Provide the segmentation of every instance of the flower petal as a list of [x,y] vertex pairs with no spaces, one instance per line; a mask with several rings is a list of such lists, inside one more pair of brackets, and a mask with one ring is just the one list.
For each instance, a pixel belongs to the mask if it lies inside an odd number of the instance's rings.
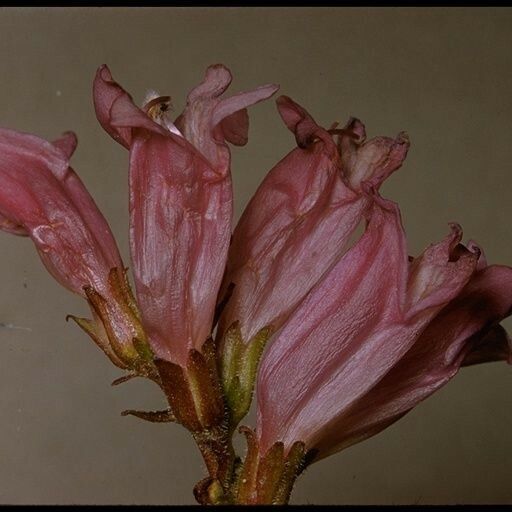
[[75,151],[78,143],[77,137],[74,132],[68,131],[63,134],[60,138],[52,142],[53,146],[59,149],[63,154],[67,160],[71,159],[71,158]]
[[131,100],[131,96],[113,80],[110,70],[106,65],[102,65],[97,70],[93,85],[93,97],[96,116],[102,127],[118,142],[128,148],[131,140],[131,130],[120,128],[112,125],[111,120],[111,109],[113,104],[119,99],[128,96]]
[[[407,255],[404,236],[398,210],[394,204],[380,201],[380,207],[374,206],[373,213],[365,233],[355,246],[347,252],[318,285],[307,296],[280,332],[263,359],[258,378],[258,401],[259,413],[258,428],[264,448],[280,440],[288,447],[298,440],[308,443],[322,427],[360,395],[371,382],[382,374],[409,345],[409,339],[400,332],[400,302],[407,279]],[[386,344],[393,335],[393,350],[386,350]]]
[[450,224],[451,232],[441,243],[432,245],[424,251],[422,255],[411,262],[408,289],[405,308],[411,317],[421,311],[447,302],[447,297],[451,297],[460,291],[476,268],[477,262],[480,255],[479,251],[473,252],[460,244],[462,237],[462,228],[456,223]]
[[279,88],[279,86],[274,84],[268,84],[247,92],[242,92],[222,100],[214,107],[211,123],[213,128],[214,127],[221,122],[221,121],[234,114],[245,109],[250,106],[258,103],[271,97]]
[[399,419],[455,376],[461,366],[505,359],[511,362],[512,346],[505,330],[495,323],[511,314],[512,308],[512,267],[490,266],[476,274],[460,294],[435,317],[414,345],[398,364],[391,369],[388,374],[346,412],[325,428],[317,446],[319,459],[371,436]]
[[[262,328],[271,326],[277,330],[307,293],[341,256],[372,201],[371,184],[366,183],[357,192],[348,187],[341,175],[341,163],[338,148],[330,132],[319,126],[305,109],[286,96],[277,98],[279,112],[288,128],[293,132],[299,146],[290,153],[270,171],[244,211],[234,232],[229,254],[228,265],[220,296],[220,302],[225,302],[229,289],[233,291],[221,316],[218,331],[219,339],[234,321],[240,322],[243,339],[247,341]],[[364,127],[355,121],[350,127],[352,137],[364,137]]]
[[150,118],[144,111],[135,105],[130,94],[125,91],[113,78],[109,68],[105,65],[98,67],[93,86],[93,94],[96,116],[102,127],[118,142],[129,149],[132,139],[132,128],[143,128],[147,130],[162,134],[166,134],[169,132],[150,119]]
[[206,101],[217,98],[224,93],[232,82],[232,76],[230,70],[222,64],[216,64],[214,65],[210,65],[207,69],[203,81],[190,92],[187,98],[187,102],[193,103]]
[[[409,264],[397,206],[375,195],[372,216],[364,236],[345,255],[310,293],[285,325],[263,360],[259,377],[259,429],[264,447],[280,439],[288,447],[298,440],[305,442],[308,447],[327,449],[337,438],[334,433],[340,419],[393,369],[417,341],[423,330],[441,309],[454,299],[470,278],[478,256],[466,250],[461,255],[457,243],[459,232],[427,249],[417,263]],[[421,274],[421,287],[416,284]],[[422,297],[415,297],[420,288]]]
[[351,118],[339,138],[339,143],[342,160],[343,173],[347,181],[354,190],[360,190],[361,185],[364,181],[377,190],[385,179],[401,166],[406,157],[410,143],[407,135],[403,131],[394,139],[387,137],[377,137],[365,142],[366,135],[364,125],[357,119]]
[[79,294],[84,294],[83,286],[90,285],[101,289],[102,284],[111,268],[121,265],[121,260],[108,225],[79,179],[69,166],[66,153],[70,154],[74,148],[74,135],[69,135],[55,145],[31,135],[0,128],[0,214],[4,220],[1,227],[19,234],[29,234],[37,246],[41,259],[50,272],[62,285]]
[[137,295],[145,326],[153,347],[158,356],[185,366],[190,348],[199,349],[210,335],[216,299],[224,269],[231,232],[232,204],[231,182],[229,178],[211,179],[212,170],[202,156],[189,145],[183,146],[175,143],[174,137],[153,134],[148,137],[135,137],[130,152],[130,240]]
[[229,166],[229,151],[225,145],[225,140],[241,145],[246,143],[247,139],[248,119],[244,113],[236,114],[246,108],[270,97],[277,91],[278,85],[267,85],[259,87],[251,91],[239,93],[231,97],[221,99],[220,97],[230,85],[232,78],[230,71],[220,63],[208,67],[202,82],[189,93],[186,106],[182,114],[176,119],[175,124],[184,136],[194,147],[198,149],[217,171],[221,175],[226,173]]
[[[289,99],[280,98],[281,108],[291,125],[307,140],[313,134],[321,135],[309,149],[296,148],[270,171],[246,208],[234,232],[221,297],[226,296],[230,283],[234,284],[233,292],[221,317],[219,328],[219,336],[235,321],[240,321],[243,338],[247,341],[261,329],[270,325],[277,329],[296,306],[323,274],[343,252],[351,235],[362,219],[368,204],[367,196],[357,196],[344,184],[339,175],[339,160],[336,146],[330,135],[316,124],[304,110]],[[298,110],[302,116],[293,124],[290,118]]]
[[[231,82],[231,74],[223,65],[208,67],[204,81],[188,95],[186,108],[173,126],[166,118],[161,125],[150,118],[162,121],[157,107],[170,99],[151,93],[145,112],[134,105],[131,96],[114,81],[107,68],[100,68],[96,80],[98,118],[106,129],[130,149],[130,242],[137,295],[146,329],[156,354],[162,358],[185,366],[190,348],[200,349],[211,333],[216,300],[225,265],[230,240],[232,216],[232,191],[228,151],[223,138],[239,143],[246,142],[248,119],[244,108],[273,94],[275,88],[264,87],[223,100],[218,99]],[[214,117],[219,126],[212,126]]]
[[226,141],[238,146],[244,146],[248,141],[249,118],[247,109],[242,109],[224,118],[220,123],[223,135]]
[[334,150],[334,143],[330,134],[324,129],[320,127],[306,110],[287,96],[280,96],[276,101],[280,115],[288,128],[293,132],[296,138],[297,145],[301,148],[306,148],[314,142],[315,138],[319,138],[325,142],[327,148],[332,151],[332,155],[337,154]]

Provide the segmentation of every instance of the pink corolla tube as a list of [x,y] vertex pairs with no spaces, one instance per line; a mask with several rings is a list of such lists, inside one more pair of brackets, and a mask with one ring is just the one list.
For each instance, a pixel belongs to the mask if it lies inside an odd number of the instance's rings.
[[76,147],[76,137],[70,131],[57,141],[50,143],[36,136],[0,128],[0,228],[21,235],[30,236],[35,243],[42,261],[54,278],[71,291],[84,295],[83,286],[90,285],[102,292],[109,270],[114,267],[123,268],[115,241],[106,221],[81,181],[69,165],[69,160]]
[[[0,128],[0,229],[18,235],[29,236],[34,242],[41,260],[54,278],[62,285],[71,291],[86,297],[86,290],[90,288],[102,303],[109,320],[107,329],[95,314],[94,338],[115,363],[124,368],[124,364],[119,358],[135,356],[131,340],[139,333],[126,310],[120,304],[109,279],[111,272],[118,274],[117,281],[124,281],[124,267],[114,238],[106,221],[80,179],[69,165],[69,161],[76,147],[77,141],[74,133],[68,132],[52,143],[33,135]],[[118,355],[113,353],[105,329],[109,331],[119,345]]]
[[286,96],[277,99],[278,110],[287,127],[294,133],[298,146],[280,161],[267,175],[247,206],[235,229],[220,298],[226,304],[219,322],[219,338],[237,321],[243,338],[246,343],[261,329],[268,327],[277,330],[308,292],[342,255],[372,201],[362,183],[377,189],[390,174],[400,167],[406,156],[409,145],[408,137],[402,133],[395,138],[377,137],[367,141],[364,127],[360,121],[351,118],[344,129],[327,130],[319,126],[305,109]]
[[258,435],[262,454],[280,440],[288,450],[295,441],[301,441],[320,459],[377,433],[398,419],[454,376],[462,365],[510,358],[510,340],[499,322],[512,312],[512,268],[486,264],[476,244],[465,247],[460,242],[462,234],[460,226],[452,223],[451,234],[438,244],[432,245],[419,257],[409,261],[399,211],[396,205],[375,195],[366,231],[360,240],[342,257],[325,277],[308,295],[280,331],[262,361],[257,383],[258,403]]
[[242,145],[247,142],[248,122],[247,107],[270,97],[279,88],[272,84],[225,98],[221,97],[232,80],[229,70],[221,64],[208,67],[203,82],[190,92],[183,112],[173,123],[168,116],[169,97],[153,97],[140,109],[134,104],[130,95],[114,81],[108,67],[99,67],[94,84],[94,99],[97,117],[104,129],[116,140],[130,150],[130,244],[137,298],[146,331],[153,349],[158,357],[185,366],[190,348],[199,349],[211,334],[217,296],[225,267],[232,227],[233,197],[230,170],[230,154],[226,142]]

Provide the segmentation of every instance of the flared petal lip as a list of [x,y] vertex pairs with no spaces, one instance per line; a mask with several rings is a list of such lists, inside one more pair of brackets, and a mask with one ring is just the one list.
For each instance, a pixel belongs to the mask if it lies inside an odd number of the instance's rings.
[[176,144],[184,148],[205,164],[212,171],[210,179],[214,181],[225,178],[224,174],[216,170],[203,154],[191,143],[183,136],[176,132],[167,130],[152,120],[145,111],[135,105],[130,94],[123,89],[112,77],[110,70],[105,63],[98,68],[96,75],[94,88],[97,90],[101,82],[111,85],[119,89],[119,93],[108,109],[107,115],[108,119],[99,120],[104,128],[115,140],[129,150],[132,143],[132,135],[127,135],[133,129],[140,129],[170,139]]
[[299,148],[305,149],[313,143],[317,139],[321,139],[325,144],[326,150],[333,159],[338,157],[338,150],[331,134],[317,123],[307,110],[293,100],[289,96],[281,95],[276,100],[277,109],[283,121],[290,131],[294,133],[297,144]]
[[279,85],[275,84],[266,84],[247,92],[241,92],[227,98],[221,99],[219,103],[214,109],[211,122],[211,126],[214,127],[224,119],[238,111],[270,98],[273,95],[279,90]]

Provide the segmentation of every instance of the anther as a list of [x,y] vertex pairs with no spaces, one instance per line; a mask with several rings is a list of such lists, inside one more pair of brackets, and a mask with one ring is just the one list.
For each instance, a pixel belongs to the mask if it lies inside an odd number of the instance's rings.
[[155,121],[162,118],[168,110],[172,109],[171,98],[170,96],[159,96],[149,101],[144,105],[144,109],[149,116]]

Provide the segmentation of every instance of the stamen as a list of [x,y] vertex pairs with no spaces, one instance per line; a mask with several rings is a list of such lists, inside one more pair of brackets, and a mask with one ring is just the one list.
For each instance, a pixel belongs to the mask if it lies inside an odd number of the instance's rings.
[[152,119],[156,121],[162,119],[169,110],[172,109],[171,96],[160,96],[155,98],[154,98],[146,103],[143,108]]

